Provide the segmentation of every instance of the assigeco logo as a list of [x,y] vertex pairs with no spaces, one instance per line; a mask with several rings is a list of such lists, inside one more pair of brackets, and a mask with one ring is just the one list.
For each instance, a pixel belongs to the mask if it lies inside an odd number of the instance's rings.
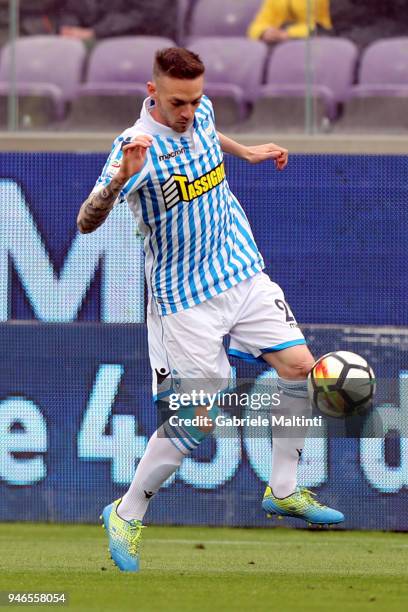
[[167,209],[171,208],[179,202],[190,202],[208,192],[223,182],[225,178],[225,169],[223,162],[210,171],[190,183],[186,175],[176,174],[171,175],[169,179],[161,186],[164,200]]

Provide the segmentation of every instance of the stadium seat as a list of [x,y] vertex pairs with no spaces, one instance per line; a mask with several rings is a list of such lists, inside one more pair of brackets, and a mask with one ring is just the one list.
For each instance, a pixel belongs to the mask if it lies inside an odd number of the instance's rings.
[[378,132],[381,125],[381,131],[396,132],[402,129],[408,129],[408,37],[378,40],[366,49],[362,57],[359,73],[358,85],[351,87],[343,116],[336,126],[336,131],[369,131]]
[[214,36],[246,36],[247,28],[257,12],[261,4],[261,0],[218,0],[197,0],[193,10],[189,33],[191,37]]
[[[311,90],[316,126],[322,126],[334,120],[337,114],[339,105],[346,97],[353,81],[358,52],[356,46],[346,39],[325,37],[319,37],[309,41],[300,40],[281,43],[272,52],[267,69],[266,83],[260,90],[249,123],[244,128],[258,131],[267,128],[294,131],[303,130],[305,123],[305,94]],[[310,72],[306,68],[308,56],[310,59]]]
[[[51,125],[63,118],[67,105],[73,98],[81,78],[86,54],[84,44],[76,40],[64,38],[57,36],[33,36],[17,39],[15,46],[15,68],[16,92],[18,96],[19,120],[19,125],[30,129],[41,128]],[[0,126],[7,126],[7,98],[11,89],[12,59],[11,47],[8,43],[2,50],[0,58]]]
[[122,130],[135,122],[139,115],[143,101],[146,97],[146,82],[152,78],[152,68],[155,52],[161,48],[176,44],[167,38],[138,36],[107,39],[99,43],[91,53],[86,82],[78,87],[77,96],[72,105],[71,113],[65,125],[68,129],[89,129]]
[[232,127],[243,121],[248,115],[249,106],[257,95],[262,81],[262,76],[267,55],[267,46],[260,42],[238,37],[230,37],[227,45],[224,37],[209,37],[195,40],[188,48],[199,54],[206,66],[205,92],[209,95],[214,105],[217,123],[221,127]]

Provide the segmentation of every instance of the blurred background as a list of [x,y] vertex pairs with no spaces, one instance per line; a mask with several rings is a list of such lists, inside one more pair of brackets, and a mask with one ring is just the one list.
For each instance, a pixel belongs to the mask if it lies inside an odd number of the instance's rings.
[[0,0],[0,130],[115,131],[133,123],[138,116],[155,49],[176,44],[190,47],[201,55],[207,67],[207,93],[213,98],[219,127],[230,131],[255,134],[273,131],[312,134],[375,133],[400,133],[408,128],[408,25],[407,18],[408,0],[221,0]]
[[[408,0],[19,0],[0,0],[0,494],[0,520],[19,520],[95,522],[102,506],[126,492],[148,439],[156,428],[146,341],[143,241],[125,204],[116,207],[96,233],[78,235],[76,215],[103,168],[114,137],[137,120],[156,49],[171,45],[186,45],[200,54],[207,67],[206,91],[214,103],[218,128],[246,144],[274,141],[289,148],[291,156],[286,172],[276,172],[272,164],[251,165],[226,155],[228,181],[245,208],[270,275],[283,289],[316,357],[332,350],[351,350],[365,356],[379,379],[388,380],[387,393],[378,385],[377,408],[387,434],[383,439],[308,439],[300,465],[300,482],[319,491],[319,499],[347,514],[346,528],[408,530],[408,441],[399,429],[400,418],[408,420],[408,283],[406,214],[408,162]],[[147,521],[163,524],[267,525],[259,505],[271,466],[271,439],[254,440],[248,432],[237,430],[235,439],[207,440],[161,493],[161,502],[151,505]],[[248,364],[235,363],[237,377],[252,377],[256,386],[272,373]]]

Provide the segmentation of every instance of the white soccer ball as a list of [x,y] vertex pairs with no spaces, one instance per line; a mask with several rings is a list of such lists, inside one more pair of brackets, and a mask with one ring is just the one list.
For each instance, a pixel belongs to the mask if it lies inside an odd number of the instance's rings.
[[351,415],[365,413],[371,408],[373,401],[376,386],[374,372],[365,359],[359,355],[348,351],[335,351],[322,356],[317,360],[308,376],[308,392],[313,405],[321,412],[327,416],[341,418]]

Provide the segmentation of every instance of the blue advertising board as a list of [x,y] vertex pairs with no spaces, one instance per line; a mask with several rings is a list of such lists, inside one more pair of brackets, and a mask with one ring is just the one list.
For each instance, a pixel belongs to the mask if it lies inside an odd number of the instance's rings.
[[[0,325],[0,344],[2,359],[0,373],[0,520],[95,521],[104,504],[126,492],[149,437],[157,427],[157,416],[151,398],[145,325],[76,323],[66,324],[15,323]],[[169,480],[149,508],[147,522],[193,524],[266,525],[266,520],[260,508],[260,500],[271,469],[271,440],[267,437],[254,437],[244,428],[228,436],[208,438],[192,456],[185,459],[179,472]],[[381,438],[311,438],[307,440],[299,469],[300,482],[319,491],[319,498],[343,511],[347,517],[345,528],[408,529],[408,451],[406,438],[400,437],[398,448],[388,452]],[[315,354],[341,348],[357,351],[371,362],[380,376],[393,377],[396,382],[393,403],[377,407],[385,423],[397,412],[408,414],[408,332],[383,331],[376,336],[378,343],[374,345],[372,332],[354,329],[306,327],[304,331]],[[237,378],[252,378],[255,387],[266,373],[262,367],[236,361]]]
[[[269,164],[253,166],[234,158],[227,158],[227,178],[247,212],[270,276],[284,288],[286,296],[299,321],[318,324],[408,325],[408,310],[405,305],[408,282],[406,216],[408,156],[383,156],[293,155],[286,171],[278,172]],[[0,153],[0,320],[17,319],[35,319],[51,322],[84,321],[143,322],[143,314],[141,241],[126,205],[117,206],[105,224],[94,233],[82,236],[77,233],[76,218],[79,207],[93,186],[106,158],[102,154],[38,153]]]
[[[92,235],[78,236],[75,221],[79,206],[89,192],[104,161],[104,155],[58,154],[0,154],[0,360],[0,520],[95,521],[103,505],[125,492],[146,443],[157,424],[151,398],[144,315],[143,246],[126,205],[117,207],[104,225]],[[315,356],[340,347],[365,355],[378,376],[395,380],[395,396],[380,408],[385,424],[396,411],[407,412],[408,333],[402,328],[408,320],[404,299],[407,283],[405,213],[405,157],[294,156],[288,171],[277,173],[269,166],[250,167],[237,160],[228,159],[228,178],[247,211],[271,277],[281,284],[299,321],[309,323],[304,328]],[[237,429],[236,437],[208,439],[182,466],[151,505],[146,521],[156,523],[266,525],[259,503],[270,470],[271,442],[268,438],[254,439]],[[399,436],[390,448],[382,439],[309,439],[300,466],[300,482],[319,491],[320,498],[345,512],[347,528],[408,529],[408,439]],[[262,377],[265,373],[248,364],[236,363],[237,377]]]

